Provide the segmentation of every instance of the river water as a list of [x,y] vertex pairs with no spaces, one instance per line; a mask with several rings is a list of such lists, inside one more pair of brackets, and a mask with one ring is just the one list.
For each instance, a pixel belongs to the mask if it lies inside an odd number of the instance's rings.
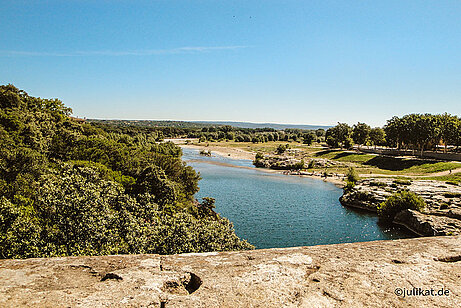
[[236,233],[239,237],[247,240],[258,248],[272,248],[316,245],[414,237],[414,235],[399,227],[378,225],[377,214],[343,207],[338,200],[342,193],[341,189],[330,183],[316,179],[278,174],[254,168],[250,160],[236,160],[221,156],[203,157],[197,150],[183,148],[183,159],[197,171],[201,174],[202,179],[199,183],[200,191],[195,195],[198,200],[204,197],[212,197],[216,199],[216,212],[233,222]]

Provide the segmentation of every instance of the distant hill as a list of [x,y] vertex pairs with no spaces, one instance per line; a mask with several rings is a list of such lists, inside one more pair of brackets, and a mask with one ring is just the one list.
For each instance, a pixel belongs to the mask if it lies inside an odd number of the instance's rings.
[[272,128],[277,130],[292,129],[315,130],[321,128],[325,130],[333,126],[315,125],[307,125],[287,124],[265,123],[238,122],[226,121],[184,121],[152,120],[104,120],[88,119],[88,122],[112,124],[124,126],[134,125],[136,126],[159,127],[168,127],[191,128],[197,128],[213,126],[220,126],[229,125],[234,127],[255,129],[256,128]]
[[131,120],[109,119],[105,120],[99,119],[87,119],[87,122],[92,123],[100,123],[119,126],[131,126],[154,127],[163,127],[186,128],[199,128],[211,126],[214,126],[214,124],[209,124],[192,122],[184,121],[157,120]]
[[325,130],[333,126],[317,125],[310,125],[288,124],[266,123],[237,122],[227,121],[194,121],[193,123],[203,124],[216,125],[228,125],[236,127],[245,128],[271,128],[279,130],[292,129],[315,130],[321,128]]

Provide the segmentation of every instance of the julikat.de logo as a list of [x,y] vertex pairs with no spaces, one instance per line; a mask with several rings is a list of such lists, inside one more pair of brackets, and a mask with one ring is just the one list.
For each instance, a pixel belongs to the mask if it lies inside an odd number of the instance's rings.
[[394,291],[395,295],[399,296],[400,297],[404,297],[409,296],[407,297],[414,296],[449,296],[449,290],[443,288],[436,290],[431,288],[431,289],[414,288],[410,289],[402,288],[396,288]]

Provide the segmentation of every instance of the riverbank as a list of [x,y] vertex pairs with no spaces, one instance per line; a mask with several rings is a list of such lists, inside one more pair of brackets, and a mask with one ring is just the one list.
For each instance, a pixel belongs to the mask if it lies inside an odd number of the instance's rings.
[[[340,188],[344,187],[345,183],[343,174],[328,174],[326,178],[322,172],[304,172],[288,170],[278,170],[267,168],[246,167],[233,165],[220,162],[203,161],[207,163],[231,167],[234,167],[250,169],[256,169],[260,171],[288,175],[293,176],[306,177],[331,183]],[[211,151],[212,155],[216,155],[233,159],[242,160],[254,160],[256,153],[243,150],[242,149],[218,146],[210,146],[190,144],[185,144],[182,138],[182,144],[177,141],[174,143],[181,147],[201,151]]]
[[[461,162],[445,161],[415,157],[395,157],[362,152],[355,150],[332,149],[316,144],[309,146],[298,142],[288,141],[283,141],[260,143],[227,141],[199,143],[197,139],[177,139],[172,141],[176,143],[188,144],[197,149],[212,149],[219,155],[237,159],[241,158],[254,160],[256,153],[263,155],[259,160],[261,167],[290,170],[290,165],[298,165],[303,161],[305,170],[310,172],[334,174],[346,174],[349,168],[353,167],[361,177],[378,177],[438,180],[444,182],[448,181],[461,184]],[[277,149],[280,145],[287,148],[284,152],[278,153]]]
[[256,153],[247,151],[241,149],[217,146],[209,145],[211,146],[180,143],[176,143],[181,147],[193,149],[201,151],[209,151],[213,154],[233,159],[246,160],[254,160]]
[[[438,171],[434,173],[416,176],[399,175],[400,178],[406,178],[406,180],[392,178],[396,175],[382,174],[369,174],[361,175],[362,180],[358,182],[355,188],[344,192],[340,200],[343,206],[363,209],[375,212],[378,205],[394,193],[402,189],[413,191],[424,199],[427,204],[427,210],[423,213],[409,210],[396,216],[394,223],[400,225],[421,236],[427,236],[461,234],[461,187],[455,183],[429,180],[431,178],[458,174],[459,168],[451,170]],[[259,168],[257,170],[294,176],[307,177],[332,183],[338,187],[343,188],[345,184],[345,175],[331,171],[340,164],[334,160],[323,158],[312,161],[316,165],[323,166],[323,170],[310,169],[298,170],[277,170],[269,168]],[[293,164],[293,155],[273,155],[264,155],[270,164],[279,167],[280,162]],[[232,158],[231,153],[241,153],[246,151],[239,149],[214,146],[213,154]],[[198,150],[210,148],[193,145],[180,145]],[[244,156],[233,155],[234,159],[248,159]],[[254,167],[244,167],[250,169]],[[398,184],[400,182],[406,185]]]
[[414,232],[422,236],[453,235],[461,234],[461,186],[438,181],[426,180],[396,180],[380,178],[359,180],[354,187],[345,191],[339,202],[344,206],[351,207],[376,212],[379,204],[383,202],[394,193],[405,190],[415,193],[425,201],[426,206],[423,212],[408,209],[400,212],[395,216],[393,223],[401,225]]

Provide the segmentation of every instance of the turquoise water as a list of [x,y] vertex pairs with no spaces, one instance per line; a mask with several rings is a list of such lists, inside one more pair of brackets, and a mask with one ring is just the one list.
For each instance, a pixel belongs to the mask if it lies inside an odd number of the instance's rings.
[[378,225],[378,219],[374,213],[354,210],[343,207],[338,200],[342,193],[342,189],[321,180],[272,173],[253,168],[250,160],[235,160],[224,157],[201,157],[196,150],[183,149],[183,159],[196,170],[200,172],[202,179],[199,183],[200,191],[196,196],[199,200],[203,197],[212,197],[216,199],[216,211],[233,222],[237,236],[247,240],[258,248],[267,248],[301,246],[402,238],[413,237],[413,235],[397,227],[383,226]]

